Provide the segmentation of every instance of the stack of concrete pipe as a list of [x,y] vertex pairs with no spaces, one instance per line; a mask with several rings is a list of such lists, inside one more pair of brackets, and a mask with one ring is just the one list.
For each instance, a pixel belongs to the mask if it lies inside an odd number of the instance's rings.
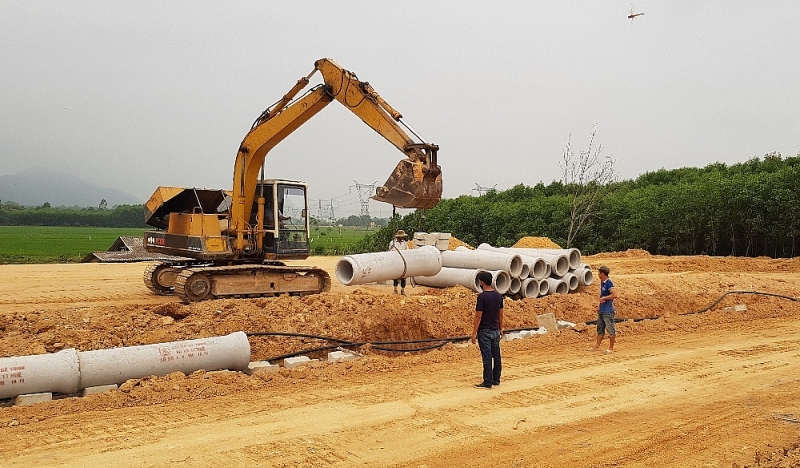
[[592,283],[593,277],[590,267],[582,262],[579,249],[538,249],[516,248],[496,248],[484,243],[474,250],[461,246],[452,251],[442,251],[442,269],[434,276],[415,276],[413,280],[415,284],[433,287],[447,287],[462,285],[477,292],[481,291],[477,277],[481,271],[490,271],[493,276],[493,287],[504,295],[521,298],[533,298],[551,294],[565,294]]

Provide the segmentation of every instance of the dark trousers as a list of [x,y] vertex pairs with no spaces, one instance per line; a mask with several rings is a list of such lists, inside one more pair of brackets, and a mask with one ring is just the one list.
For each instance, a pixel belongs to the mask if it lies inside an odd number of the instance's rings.
[[500,334],[499,330],[482,329],[477,332],[477,340],[481,354],[483,367],[483,385],[498,385],[500,381],[502,367],[500,351]]
[[398,286],[398,282],[404,290],[405,286],[406,288],[406,278],[400,278],[402,279],[397,279],[393,280],[393,284],[395,288]]

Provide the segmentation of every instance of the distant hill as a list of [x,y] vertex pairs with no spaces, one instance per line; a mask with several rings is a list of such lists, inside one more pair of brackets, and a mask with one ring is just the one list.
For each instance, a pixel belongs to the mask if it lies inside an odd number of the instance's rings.
[[47,202],[53,207],[62,206],[97,207],[104,198],[109,208],[115,205],[132,204],[140,204],[144,202],[133,195],[113,188],[103,187],[66,174],[38,167],[34,167],[13,175],[0,176],[0,202],[12,201],[24,206],[40,206]]

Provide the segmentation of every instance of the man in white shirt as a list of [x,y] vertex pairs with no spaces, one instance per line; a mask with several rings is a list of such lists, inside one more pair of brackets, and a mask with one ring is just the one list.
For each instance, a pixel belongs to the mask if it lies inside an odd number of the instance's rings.
[[[390,241],[388,251],[397,250],[399,251],[408,250],[408,244],[406,240],[406,233],[401,229],[396,232],[394,239]],[[394,294],[398,293],[397,287],[399,282],[401,288],[400,294],[405,295],[405,291],[406,281],[405,277],[393,280]]]

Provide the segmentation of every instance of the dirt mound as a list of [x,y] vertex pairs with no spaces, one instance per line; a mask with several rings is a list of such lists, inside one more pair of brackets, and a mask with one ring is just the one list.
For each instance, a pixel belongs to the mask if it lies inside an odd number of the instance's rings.
[[454,236],[451,235],[449,242],[448,249],[449,250],[454,250],[458,247],[460,246],[464,246],[470,249],[474,250],[475,248],[472,246],[458,239]]
[[642,258],[653,257],[648,251],[641,249],[630,249],[620,252],[612,252],[600,254],[604,257],[609,258]]
[[512,247],[519,248],[530,248],[553,249],[561,249],[561,247],[549,238],[545,237],[536,237],[526,236],[518,240]]

